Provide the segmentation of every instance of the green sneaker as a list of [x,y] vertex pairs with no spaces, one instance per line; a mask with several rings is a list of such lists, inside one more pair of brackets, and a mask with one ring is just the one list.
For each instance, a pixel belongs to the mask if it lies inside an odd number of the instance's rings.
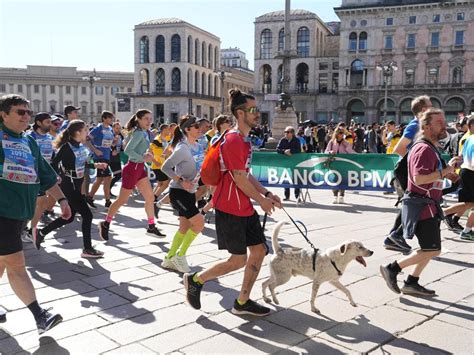
[[462,231],[460,234],[460,238],[463,240],[474,241],[474,231],[472,230],[468,232],[466,232]]

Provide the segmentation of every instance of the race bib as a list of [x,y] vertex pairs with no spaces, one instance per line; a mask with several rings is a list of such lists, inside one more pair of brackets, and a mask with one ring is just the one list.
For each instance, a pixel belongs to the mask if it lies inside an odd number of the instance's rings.
[[37,184],[38,178],[35,166],[35,160],[32,154],[27,138],[16,138],[4,135],[2,142],[2,146],[4,154],[4,162],[1,168],[1,179],[22,184]]
[[70,146],[75,156],[75,163],[76,177],[81,179],[84,175],[86,162],[88,158],[89,152],[87,148],[85,148],[81,143],[78,148],[71,145]]
[[111,147],[113,143],[114,136],[112,131],[110,130],[104,130],[102,131],[103,135],[102,143],[101,147],[104,148],[111,148]]
[[43,137],[45,138],[40,138],[36,139],[36,141],[39,147],[42,156],[43,156],[50,164],[52,159],[53,153],[53,147],[52,143],[53,141],[47,137]]

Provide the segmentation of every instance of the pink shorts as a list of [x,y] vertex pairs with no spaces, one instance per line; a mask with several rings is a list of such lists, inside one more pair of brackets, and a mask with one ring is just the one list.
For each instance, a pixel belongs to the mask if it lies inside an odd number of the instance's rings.
[[144,163],[135,163],[129,160],[122,170],[122,188],[132,190],[141,179],[148,177],[148,175],[144,165]]

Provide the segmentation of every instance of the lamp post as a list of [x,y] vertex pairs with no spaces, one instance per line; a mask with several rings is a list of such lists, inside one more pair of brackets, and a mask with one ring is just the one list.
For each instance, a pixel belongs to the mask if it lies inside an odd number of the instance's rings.
[[232,73],[228,72],[227,72],[222,69],[222,70],[216,72],[220,80],[221,90],[221,113],[224,113],[225,111],[225,100],[224,85],[224,81],[226,77],[232,76]]
[[94,84],[95,82],[100,80],[101,78],[97,75],[95,67],[93,71],[89,76],[83,76],[82,79],[83,80],[88,82],[90,86],[90,100],[91,104],[90,117],[92,123],[93,121],[93,90]]
[[384,79],[385,88],[384,101],[384,122],[388,121],[387,120],[388,100],[388,83],[389,79],[393,76],[394,70],[395,72],[398,68],[395,62],[393,61],[388,62],[390,63],[384,64],[381,63],[376,66],[377,70],[382,71],[382,72]]

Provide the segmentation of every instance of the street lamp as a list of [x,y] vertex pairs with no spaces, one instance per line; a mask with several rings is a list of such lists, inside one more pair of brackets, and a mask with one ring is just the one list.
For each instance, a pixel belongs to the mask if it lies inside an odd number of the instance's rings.
[[388,121],[387,120],[387,113],[388,107],[387,109],[388,101],[388,82],[390,77],[390,80],[393,75],[394,71],[396,71],[398,68],[395,62],[391,61],[390,63],[384,64],[381,63],[376,66],[376,69],[383,72],[382,73],[384,78],[385,87],[384,106],[384,122]]
[[224,85],[224,81],[226,77],[228,77],[232,76],[232,73],[224,71],[225,70],[219,70],[221,71],[216,71],[217,74],[219,79],[220,79],[221,89],[221,113],[224,113],[225,111],[225,100]]
[[90,96],[91,108],[90,112],[91,122],[93,122],[93,87],[95,82],[100,80],[101,78],[97,75],[96,71],[95,67],[92,74],[88,76],[83,76],[82,79],[83,80],[88,82],[90,86]]

